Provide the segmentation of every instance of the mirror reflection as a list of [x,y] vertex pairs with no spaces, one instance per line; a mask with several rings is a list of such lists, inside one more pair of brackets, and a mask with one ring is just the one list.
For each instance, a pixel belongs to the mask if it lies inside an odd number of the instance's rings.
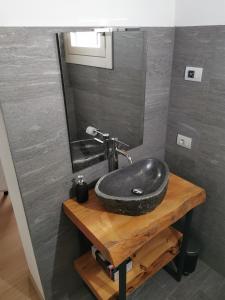
[[139,30],[112,31],[105,29],[98,30],[97,29],[86,32],[77,31],[58,34],[59,55],[62,75],[67,120],[71,155],[73,170],[75,172],[104,160],[106,156],[104,144],[98,141],[98,139],[89,132],[90,128],[94,128],[100,132],[104,133],[108,133],[111,138],[117,138],[122,142],[117,147],[127,150],[138,146],[143,143],[144,110],[145,98],[145,77],[146,73],[144,32]]

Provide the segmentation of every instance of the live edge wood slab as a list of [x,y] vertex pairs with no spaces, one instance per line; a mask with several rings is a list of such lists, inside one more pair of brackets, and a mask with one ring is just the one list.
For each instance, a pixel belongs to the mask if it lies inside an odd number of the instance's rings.
[[173,174],[170,174],[168,189],[165,197],[161,204],[153,211],[141,216],[129,216],[112,213],[105,210],[100,201],[95,195],[94,190],[90,191],[89,201],[81,205],[72,198],[64,202],[63,207],[65,213],[70,219],[83,233],[104,255],[114,266],[120,265],[126,258],[130,257],[156,236],[185,215],[189,211],[205,201],[205,191],[201,188]]
[[[179,253],[182,234],[173,228],[167,228],[152,239],[131,256],[132,262],[132,269],[127,273],[126,286],[126,293],[127,295],[131,294],[134,290],[140,286],[149,278],[175,258],[175,256]],[[96,297],[100,300],[113,300],[118,299],[119,288],[118,285],[118,281],[114,281],[110,279],[98,262],[96,262],[92,256],[91,251],[89,251],[74,261],[74,266],[77,271]]]

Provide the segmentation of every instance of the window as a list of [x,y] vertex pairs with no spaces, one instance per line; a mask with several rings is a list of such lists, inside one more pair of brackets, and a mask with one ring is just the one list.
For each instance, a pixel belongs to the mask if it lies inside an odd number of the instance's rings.
[[71,63],[99,67],[112,69],[112,32],[101,32],[94,30],[95,31],[79,32],[75,32],[65,33],[64,36],[66,62]]
[[96,48],[100,48],[100,43],[101,45],[100,38],[100,34],[94,31],[92,32],[70,32],[71,46],[74,47],[81,47]]

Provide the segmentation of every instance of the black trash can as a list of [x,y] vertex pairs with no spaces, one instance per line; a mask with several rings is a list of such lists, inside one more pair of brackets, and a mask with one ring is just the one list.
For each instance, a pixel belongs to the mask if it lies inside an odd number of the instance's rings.
[[[193,237],[190,237],[190,240],[189,240],[187,249],[185,254],[184,265],[183,275],[187,275],[186,276],[195,271],[197,264],[200,250],[200,246],[198,241]],[[180,256],[178,255],[175,260],[176,265]]]

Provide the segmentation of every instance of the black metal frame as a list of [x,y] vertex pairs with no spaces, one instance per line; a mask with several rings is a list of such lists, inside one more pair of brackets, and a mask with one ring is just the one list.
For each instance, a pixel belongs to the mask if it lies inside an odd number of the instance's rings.
[[118,266],[119,272],[119,295],[118,300],[126,300],[126,269],[127,261],[125,261]]
[[[184,267],[185,255],[188,245],[190,234],[190,230],[193,212],[193,210],[191,210],[185,215],[185,219],[183,227],[183,237],[180,249],[180,252],[178,256],[178,262],[176,268],[176,270],[172,268],[168,265],[163,268],[173,277],[178,281],[181,281],[182,276]],[[119,293],[118,300],[126,300],[126,261],[124,261],[124,262],[120,264],[118,268],[119,270]]]
[[182,281],[181,280],[183,273],[184,268],[185,256],[188,245],[190,235],[191,219],[192,221],[193,210],[191,210],[185,215],[185,219],[183,227],[183,237],[181,245],[180,252],[177,258],[178,258],[178,261],[176,265],[176,270],[168,265],[163,268],[173,277],[178,281]]

